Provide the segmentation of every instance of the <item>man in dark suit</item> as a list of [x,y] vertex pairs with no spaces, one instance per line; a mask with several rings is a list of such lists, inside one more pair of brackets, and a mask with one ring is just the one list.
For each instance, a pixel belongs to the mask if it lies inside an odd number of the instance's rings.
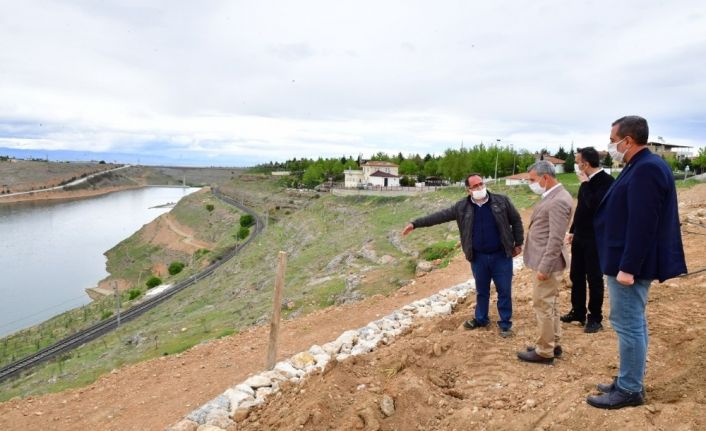
[[627,116],[616,120],[612,125],[609,148],[612,158],[619,162],[626,162],[626,166],[610,188],[597,210],[594,225],[601,268],[607,279],[611,311],[610,322],[617,334],[620,361],[618,375],[612,383],[596,386],[603,395],[587,397],[587,402],[596,408],[613,409],[644,404],[644,377],[647,357],[648,333],[645,312],[650,284],[656,279],[661,282],[687,272],[681,236],[675,184],[671,170],[664,160],[649,151],[646,146],[649,132],[647,121],[639,116]]
[[[572,284],[571,295],[572,310],[561,317],[561,321],[566,322],[578,321],[585,326],[584,331],[588,333],[594,333],[602,329],[602,309],[604,294],[604,285],[603,276],[598,259],[593,223],[596,209],[615,179],[600,167],[598,152],[592,147],[578,149],[575,157],[578,178],[581,183],[578,193],[577,206],[569,232],[566,237],[566,242],[571,244],[571,252],[570,279]],[[589,293],[588,310],[588,318],[586,303],[586,284],[587,280]]]
[[459,229],[462,248],[467,259],[470,263],[476,286],[476,300],[475,317],[464,322],[463,326],[470,330],[487,326],[491,323],[488,316],[489,310],[490,286],[491,279],[495,285],[498,296],[497,305],[500,321],[498,321],[499,333],[504,338],[512,335],[512,307],[511,288],[513,273],[512,257],[519,255],[522,249],[524,231],[519,213],[508,197],[487,191],[484,181],[479,174],[471,174],[466,178],[467,196],[449,208],[412,221],[402,231],[403,237],[418,228],[431,226],[455,220]]

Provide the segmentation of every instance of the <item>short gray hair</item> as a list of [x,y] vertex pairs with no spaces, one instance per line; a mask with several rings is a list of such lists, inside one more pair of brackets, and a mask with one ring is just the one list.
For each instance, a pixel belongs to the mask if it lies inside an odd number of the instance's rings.
[[545,160],[539,160],[530,166],[527,170],[527,172],[534,170],[538,176],[543,176],[541,175],[547,174],[552,177],[556,177],[555,168],[553,164]]

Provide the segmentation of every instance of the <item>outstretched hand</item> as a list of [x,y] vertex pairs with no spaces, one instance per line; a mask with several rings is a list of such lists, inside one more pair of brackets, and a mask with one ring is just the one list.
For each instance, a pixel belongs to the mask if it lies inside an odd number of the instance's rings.
[[414,230],[414,227],[412,223],[408,223],[402,231],[402,236],[406,236],[407,235]]

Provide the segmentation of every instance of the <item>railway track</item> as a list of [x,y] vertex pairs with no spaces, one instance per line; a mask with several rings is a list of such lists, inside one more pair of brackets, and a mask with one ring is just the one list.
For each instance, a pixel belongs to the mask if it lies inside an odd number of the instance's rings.
[[[215,197],[229,205],[234,206],[253,216],[255,220],[255,229],[242,244],[238,244],[199,273],[191,276],[181,281],[162,293],[138,304],[120,314],[120,323],[132,320],[167,300],[179,292],[208,277],[219,267],[230,259],[251,242],[261,231],[263,227],[261,219],[255,212],[229,197],[222,194],[217,188],[212,191]],[[0,368],[0,382],[17,375],[60,354],[70,351],[111,331],[118,327],[118,316],[113,316],[77,332],[55,343],[10,364]]]

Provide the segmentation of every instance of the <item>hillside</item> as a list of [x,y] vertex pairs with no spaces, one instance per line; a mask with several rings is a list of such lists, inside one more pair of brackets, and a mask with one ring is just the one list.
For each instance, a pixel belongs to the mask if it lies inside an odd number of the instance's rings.
[[[706,287],[706,274],[702,273],[654,286],[647,312],[652,335],[648,371],[648,406],[611,412],[596,411],[582,403],[595,382],[607,380],[616,370],[615,334],[609,330],[587,336],[577,327],[565,325],[565,357],[551,368],[518,362],[513,355],[534,339],[534,323],[531,312],[528,273],[522,272],[515,283],[515,338],[501,339],[492,331],[468,332],[459,328],[474,306],[470,300],[451,316],[418,322],[410,333],[373,353],[345,361],[322,376],[313,376],[308,382],[285,390],[283,396],[273,398],[262,410],[256,410],[238,429],[301,429],[339,429],[364,428],[359,411],[368,406],[382,429],[581,429],[585,428],[700,429],[706,424],[703,411],[706,344],[706,317],[699,311],[705,304],[701,289]],[[267,328],[258,326],[180,353],[117,369],[89,386],[56,394],[20,399],[0,404],[0,424],[6,429],[161,429],[181,419],[187,413],[263,367]],[[283,323],[281,358],[336,338],[343,330],[356,328],[410,302],[469,278],[468,264],[457,256],[447,268],[435,271],[388,295],[375,295],[356,303],[327,308]],[[686,222],[684,236],[689,267],[692,271],[706,267],[701,238],[705,217],[706,185],[680,190],[681,212]],[[395,398],[396,413],[385,420],[376,405],[384,393]],[[568,288],[562,290],[562,311],[568,302]]]
[[[239,256],[223,265],[215,274],[175,296],[172,300],[111,334],[33,370],[27,376],[0,384],[0,399],[52,392],[87,384],[114,368],[158,356],[178,353],[204,341],[232,334],[266,321],[270,308],[276,252],[280,249],[290,253],[286,283],[283,316],[291,318],[331,305],[355,301],[374,294],[390,292],[409,282],[414,273],[416,259],[412,255],[434,242],[457,237],[453,225],[424,230],[404,247],[399,240],[398,226],[417,214],[446,205],[458,197],[458,189],[413,198],[337,198],[313,193],[282,190],[257,176],[254,180],[228,179],[222,189],[235,197],[243,193],[243,199],[270,203],[269,226],[258,240],[246,248]],[[160,257],[165,249],[143,241],[145,235],[155,238],[165,217],[174,217],[179,224],[193,232],[197,240],[215,243],[215,250],[197,258],[175,280],[199,268],[199,259],[206,261],[217,255],[223,240],[233,241],[225,208],[217,207],[209,217],[199,194],[186,199],[167,216],[158,219],[109,252],[108,268],[124,290],[158,270],[151,259],[185,259],[175,251]],[[114,305],[111,297],[87,307],[63,314],[35,328],[15,334],[0,342],[0,359],[6,362],[40,348],[79,327],[110,313]],[[130,305],[124,296],[123,305]]]

